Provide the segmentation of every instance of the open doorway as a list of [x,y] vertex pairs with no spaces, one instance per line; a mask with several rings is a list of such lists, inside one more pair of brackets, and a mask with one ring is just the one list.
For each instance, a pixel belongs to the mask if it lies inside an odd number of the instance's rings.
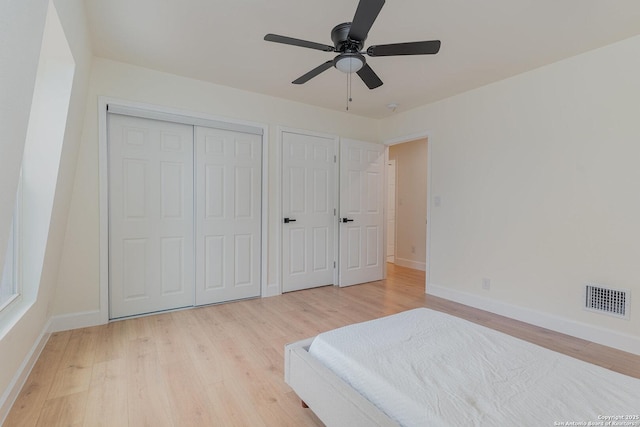
[[389,146],[388,151],[387,174],[387,262],[391,262],[397,265],[425,271],[426,267],[427,212],[428,144],[427,137]]

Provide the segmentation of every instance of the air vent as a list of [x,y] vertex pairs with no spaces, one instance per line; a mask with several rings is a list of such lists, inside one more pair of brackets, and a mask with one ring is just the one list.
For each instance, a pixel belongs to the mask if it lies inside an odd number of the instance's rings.
[[591,311],[606,314],[620,318],[629,319],[629,297],[630,291],[609,288],[593,284],[587,284],[585,287],[585,309]]

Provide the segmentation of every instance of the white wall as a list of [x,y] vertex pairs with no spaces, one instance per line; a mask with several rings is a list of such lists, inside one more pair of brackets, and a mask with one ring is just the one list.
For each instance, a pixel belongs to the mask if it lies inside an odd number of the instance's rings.
[[[638,104],[640,97],[640,36],[630,39],[426,106],[390,118],[381,123],[381,138],[386,139],[428,131],[432,152],[430,278],[427,291],[520,317],[615,346],[628,337],[627,349],[640,352],[640,190],[640,124]],[[631,320],[622,320],[582,310],[581,292],[585,283],[591,281],[632,291]],[[482,278],[491,279],[491,290],[482,290]],[[441,207],[433,207],[433,198],[441,197]]]
[[269,155],[269,244],[268,255],[269,271],[268,284],[276,283],[276,274],[279,261],[276,234],[276,229],[279,219],[276,215],[280,201],[276,186],[279,167],[277,155],[277,126],[283,126],[337,135],[362,140],[377,141],[377,121],[348,114],[320,108],[177,76],[95,57],[92,69],[92,76],[83,133],[83,143],[77,167],[75,184],[55,306],[55,314],[61,315],[73,313],[91,312],[99,309],[99,214],[98,137],[97,110],[98,96],[106,96],[244,121],[249,121],[268,125]]
[[[22,370],[34,349],[40,344],[40,337],[45,336],[50,314],[50,305],[54,295],[67,220],[67,216],[74,176],[74,168],[68,166],[75,164],[80,141],[79,137],[84,113],[91,57],[91,53],[84,14],[84,4],[82,0],[58,0],[55,5],[76,65],[62,149],[60,153],[60,167],[55,186],[55,192],[50,209],[50,219],[44,253],[41,258],[41,272],[35,283],[36,295],[32,305],[27,306],[6,334],[0,335],[0,354],[2,358],[0,365],[0,422],[16,390],[14,386],[24,379]],[[19,73],[11,77],[15,86],[24,85],[23,93],[11,100],[17,105],[29,99],[26,117],[12,115],[16,119],[13,130],[7,130],[14,139],[3,139],[3,148],[6,141],[8,147],[22,156],[22,146],[25,140],[31,97],[34,87],[42,34],[48,1],[37,1],[10,2],[11,7],[24,4],[27,8],[20,12],[28,15],[29,19],[17,19],[18,24],[26,24],[26,28],[16,31],[1,39],[15,48],[15,60],[21,63]],[[12,200],[10,204],[0,203],[2,215],[8,210],[9,216],[13,208],[14,189],[10,189]],[[2,183],[5,178],[5,160],[4,151],[1,159]],[[19,61],[35,49],[34,61]],[[22,128],[22,118],[25,122],[25,131],[16,132],[15,128]],[[32,39],[35,34],[38,38],[36,48]],[[2,85],[7,83],[4,74],[0,79]],[[6,51],[4,44],[0,52],[4,55]],[[19,167],[20,162],[13,158]],[[20,52],[22,47],[26,53]]]
[[390,146],[389,151],[389,159],[396,159],[396,234],[395,263],[404,266],[424,270],[426,259],[426,220],[428,147],[426,138]]

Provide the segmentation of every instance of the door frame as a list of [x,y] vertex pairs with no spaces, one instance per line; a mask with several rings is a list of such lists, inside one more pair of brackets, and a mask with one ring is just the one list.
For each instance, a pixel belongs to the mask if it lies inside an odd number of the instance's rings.
[[[275,168],[277,172],[275,175],[275,186],[278,190],[274,202],[276,206],[276,213],[277,223],[275,237],[277,250],[276,253],[277,258],[276,263],[276,272],[275,276],[276,283],[269,286],[269,296],[274,295],[278,295],[282,293],[282,270],[283,256],[282,233],[283,229],[282,220],[282,177],[283,133],[292,133],[329,139],[334,140],[334,206],[336,206],[336,215],[334,215],[337,224],[339,208],[339,171],[338,167],[339,155],[339,137],[336,135],[281,126],[278,126],[276,130],[277,134],[276,144],[277,152]],[[339,228],[337,225],[334,229],[334,243],[333,254],[334,260],[333,285],[337,287],[338,279],[339,260],[338,256],[339,246]]]
[[[430,279],[431,252],[430,248],[431,226],[431,214],[432,178],[432,138],[429,131],[424,130],[416,133],[385,140],[383,143],[385,146],[385,183],[388,171],[386,166],[389,159],[389,146],[426,138],[427,140],[427,184],[426,189],[427,193],[426,220],[426,240],[425,279],[425,293],[427,293],[427,288],[431,282]],[[386,259],[386,228],[387,208],[385,203],[385,210],[384,214],[385,222],[385,261]],[[384,277],[386,278],[386,261],[383,268]],[[387,186],[385,186],[384,194],[385,200],[387,197]],[[397,164],[396,171],[397,173]]]
[[217,123],[230,129],[254,128],[262,130],[262,141],[261,236],[261,296],[268,295],[267,277],[268,223],[268,190],[269,186],[268,177],[269,131],[267,124],[245,121],[180,109],[144,103],[104,96],[98,96],[98,146],[99,176],[99,309],[98,316],[101,324],[109,323],[109,227],[108,166],[107,105],[118,106],[125,110],[134,110],[141,113],[149,118],[205,126]]
[[[384,212],[385,224],[385,267],[388,260],[389,254],[386,252],[389,247],[388,237],[389,213],[389,199],[388,201],[389,191],[390,167],[390,162],[393,162],[394,168],[394,181],[395,179],[394,187],[395,191],[394,198],[394,211],[397,212],[397,164],[395,159],[389,159],[389,146],[385,146],[385,169],[384,173],[385,177],[385,183],[386,189],[384,194],[385,198],[385,208]],[[394,261],[395,263],[396,240],[396,220],[394,217],[394,240],[393,244],[394,256]]]

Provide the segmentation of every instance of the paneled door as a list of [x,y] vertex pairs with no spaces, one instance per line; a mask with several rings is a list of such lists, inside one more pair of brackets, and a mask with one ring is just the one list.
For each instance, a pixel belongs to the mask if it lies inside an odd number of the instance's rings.
[[383,279],[384,250],[383,245],[384,216],[383,212],[384,146],[379,144],[343,139],[340,150],[340,255],[339,286],[346,286]]
[[197,196],[196,211],[196,305],[200,305],[260,296],[261,252],[261,180],[262,138],[258,135],[201,127],[195,127],[196,149],[196,192]]
[[110,318],[116,318],[188,306],[192,306],[194,301],[193,178],[193,126],[113,114],[109,114],[108,132],[109,146],[109,222],[109,276]]
[[334,236],[337,219],[335,208],[335,180],[336,174],[335,151],[336,144],[335,139],[292,132],[282,132],[282,282],[283,292],[293,291],[326,285],[334,284]]

